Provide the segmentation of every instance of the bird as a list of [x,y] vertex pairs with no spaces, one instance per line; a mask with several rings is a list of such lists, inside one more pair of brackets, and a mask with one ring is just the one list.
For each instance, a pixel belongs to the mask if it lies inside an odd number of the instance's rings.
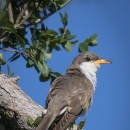
[[109,60],[102,58],[101,58],[96,54],[92,52],[84,52],[75,57],[71,65],[67,68],[66,73],[66,74],[56,78],[52,84],[47,97],[46,101],[46,105],[47,111],[41,122],[36,129],[37,130],[48,130],[53,121],[59,116],[63,114],[63,116],[54,128],[53,130],[66,130],[68,127],[70,122],[74,122],[82,113],[87,113],[87,112],[91,105],[93,100],[93,97],[97,80],[96,75],[97,72],[100,67],[100,65],[105,64],[109,64],[113,63]]

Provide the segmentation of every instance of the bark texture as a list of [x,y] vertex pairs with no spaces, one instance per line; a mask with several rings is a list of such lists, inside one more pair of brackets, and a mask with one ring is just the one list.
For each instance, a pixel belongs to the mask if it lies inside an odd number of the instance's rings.
[[32,130],[32,128],[27,125],[27,121],[26,121],[28,116],[32,117],[34,119],[38,117],[38,116],[42,116],[45,112],[46,110],[41,106],[35,103],[30,97],[25,94],[17,84],[17,82],[19,79],[19,77],[13,78],[11,78],[4,74],[0,74],[0,130]]

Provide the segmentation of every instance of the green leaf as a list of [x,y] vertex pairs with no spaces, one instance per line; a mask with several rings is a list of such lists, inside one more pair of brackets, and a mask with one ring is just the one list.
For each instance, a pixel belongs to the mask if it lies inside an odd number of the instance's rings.
[[1,52],[0,54],[0,60],[4,59],[3,58],[3,56]]
[[50,4],[48,8],[49,11],[51,12],[55,12],[56,10],[56,8],[54,4],[53,5],[54,2]]
[[41,25],[42,30],[44,30],[45,32],[45,29],[46,31],[45,26],[43,22]]
[[42,116],[41,118],[40,116],[36,118],[33,124],[34,127],[37,127],[40,123],[42,120]]
[[55,76],[51,75],[50,74],[51,85],[56,78]]
[[5,25],[5,21],[8,20],[7,17],[7,12],[2,10],[0,10],[0,26],[4,26]]
[[2,30],[10,32],[16,34],[16,30],[13,28],[5,27],[4,26]]
[[59,72],[49,72],[51,73],[57,76],[57,77],[62,76]]
[[29,58],[28,62],[30,66],[33,66],[34,64],[34,62],[30,59]]
[[52,54],[50,53],[44,53],[44,58],[51,58],[52,56]]
[[92,37],[91,35],[89,39],[93,40],[97,38],[98,36],[98,34],[93,34]]
[[68,40],[68,38],[64,38],[66,39],[61,39],[60,42],[61,43],[67,42]]
[[[8,20],[7,20],[4,26],[9,28],[15,30],[14,26],[14,24]],[[15,31],[15,32],[16,32],[17,31]]]
[[70,35],[71,34],[69,30],[67,28],[66,33],[66,35]]
[[28,116],[26,121],[29,126],[33,127],[33,123],[35,121],[31,118],[33,117]]
[[91,46],[95,46],[99,43],[95,40],[92,40],[91,43],[90,41],[88,45]]
[[45,82],[49,80],[50,76],[50,74],[48,77],[44,77],[42,73],[39,77],[40,82]]
[[88,43],[87,42],[83,42],[79,44],[79,52],[84,52],[88,51]]
[[28,63],[27,61],[26,68],[30,68],[34,66],[32,65],[30,65],[29,62]]
[[68,21],[68,16],[66,12],[65,11],[64,16],[65,20]]
[[19,54],[18,52],[17,52],[13,54],[8,60],[9,61]]
[[5,60],[0,60],[0,62],[1,62],[3,66],[4,64],[5,66],[6,62]]
[[53,36],[57,36],[59,34],[55,31],[50,29],[48,30],[46,30],[44,34],[45,35]]
[[63,15],[59,12],[61,19],[62,21],[64,19]]
[[10,61],[10,62],[14,61],[20,57],[20,54],[16,55],[18,56],[13,57]]
[[78,130],[83,129],[84,125],[86,121],[86,119],[82,120],[78,125]]
[[43,65],[44,71],[42,71],[43,76],[48,77],[49,73],[49,69],[45,61],[43,61]]
[[71,45],[72,43],[73,45],[77,43],[79,41],[77,40],[75,41],[71,41]]
[[63,34],[64,33],[64,29],[62,28],[57,29],[59,30],[60,34]]
[[8,75],[10,75],[10,68],[8,64],[7,63],[7,67]]
[[25,49],[25,45],[24,41],[20,36],[15,33],[16,38],[19,42],[21,45],[23,49]]
[[75,38],[77,36],[75,35],[70,35],[72,36],[68,35],[66,38],[69,40]]
[[70,122],[69,127],[70,129],[73,128],[74,122]]
[[24,57],[24,54],[21,54],[23,58],[27,61],[28,61],[28,59],[25,55]]
[[72,50],[72,46],[70,42],[66,42],[63,46],[66,51],[71,52]]
[[9,75],[10,77],[14,76],[15,73],[13,72]]
[[38,60],[37,66],[39,70],[43,75],[43,76],[48,77],[49,73],[49,69],[45,61],[42,62],[42,63],[39,61]]
[[25,48],[25,44],[23,39],[17,34],[15,29],[5,28],[4,30],[15,34],[16,38],[21,45],[24,50]]
[[65,27],[67,24],[67,17],[68,19],[67,15],[66,18],[64,14],[64,16],[59,12],[61,19],[62,22]]

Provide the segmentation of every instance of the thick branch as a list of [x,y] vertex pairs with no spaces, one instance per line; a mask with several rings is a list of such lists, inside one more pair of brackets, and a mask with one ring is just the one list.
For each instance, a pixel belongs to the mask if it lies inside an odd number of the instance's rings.
[[58,11],[62,8],[66,6],[67,4],[71,2],[71,0],[68,0],[67,2],[60,6],[62,7],[58,9],[54,12],[49,13],[45,16],[42,18],[37,19],[36,21],[28,24],[24,26],[26,28],[36,24],[44,20],[50,16]]
[[27,117],[31,116],[33,120],[39,116],[43,116],[41,115],[45,114],[46,110],[44,109],[39,105],[34,102],[30,97],[25,94],[17,84],[17,79],[18,81],[19,77],[14,78],[10,78],[6,75],[4,74],[0,74],[0,130],[30,130],[34,129],[30,127],[27,125]]
[[14,20],[12,10],[12,8],[11,1],[8,5],[8,11],[9,19],[13,24],[14,22]]

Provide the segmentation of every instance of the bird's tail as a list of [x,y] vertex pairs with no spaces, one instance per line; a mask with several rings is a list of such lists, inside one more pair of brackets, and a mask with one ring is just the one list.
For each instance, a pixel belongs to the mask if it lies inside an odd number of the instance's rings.
[[41,122],[35,130],[48,130],[48,129],[53,121],[56,117],[56,114],[52,113],[48,113],[48,111],[44,117]]
[[75,121],[78,116],[75,115],[70,113],[67,111],[66,111],[64,115],[60,121],[58,123],[53,130],[66,130],[69,126],[70,122],[71,122]]

